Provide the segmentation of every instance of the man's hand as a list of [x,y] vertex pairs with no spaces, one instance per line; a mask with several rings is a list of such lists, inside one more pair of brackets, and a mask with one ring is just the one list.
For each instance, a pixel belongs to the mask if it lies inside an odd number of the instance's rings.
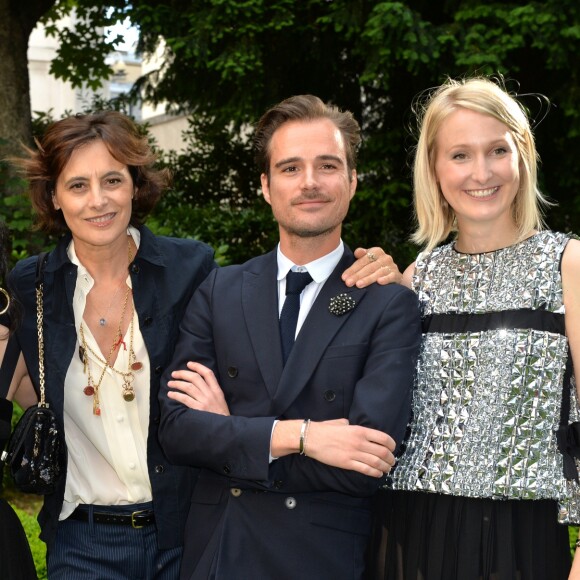
[[212,370],[198,363],[188,361],[187,366],[189,370],[172,371],[173,380],[168,381],[168,387],[177,391],[168,391],[168,397],[182,403],[190,408],[228,416],[230,413],[222,390]]
[[[365,475],[379,478],[390,471],[395,462],[393,452],[395,448],[395,441],[387,434],[377,430],[355,425],[349,425],[348,419],[338,419],[321,422],[310,422],[305,439],[305,455],[329,466],[355,471]],[[273,433],[271,452],[275,458],[298,452],[302,420],[282,420],[277,423]]]
[[306,455],[328,465],[359,472],[365,475],[379,478],[390,471],[396,462],[393,454],[395,447],[395,441],[386,433],[373,429],[356,425],[350,425],[346,419],[330,421],[320,422],[311,422],[308,431],[305,449]]
[[401,283],[402,276],[397,266],[390,255],[386,254],[381,248],[375,247],[369,249],[357,248],[354,253],[357,260],[342,275],[342,279],[348,287],[355,285],[360,288],[362,288],[376,282],[382,285],[393,283]]

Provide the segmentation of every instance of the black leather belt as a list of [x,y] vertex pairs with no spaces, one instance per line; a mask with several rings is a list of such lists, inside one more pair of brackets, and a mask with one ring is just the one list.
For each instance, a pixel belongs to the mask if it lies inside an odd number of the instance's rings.
[[123,525],[131,526],[134,528],[141,528],[153,524],[155,521],[153,510],[143,510],[125,514],[120,514],[100,512],[92,512],[92,519],[89,511],[77,508],[69,517],[73,520],[88,522],[92,521],[96,523]]

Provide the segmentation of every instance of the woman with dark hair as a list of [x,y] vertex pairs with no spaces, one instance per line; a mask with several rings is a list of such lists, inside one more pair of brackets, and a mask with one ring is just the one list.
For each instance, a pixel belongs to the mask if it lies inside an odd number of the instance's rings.
[[[160,449],[157,438],[159,376],[171,356],[182,312],[195,288],[215,266],[211,248],[197,241],[154,236],[142,223],[168,184],[167,172],[154,169],[155,156],[134,123],[124,115],[112,111],[88,115],[77,115],[53,123],[20,165],[29,183],[29,194],[41,229],[54,234],[64,234],[45,260],[43,307],[47,401],[63,423],[67,448],[67,474],[54,493],[46,496],[39,517],[42,538],[47,544],[47,566],[49,578],[175,578],[178,574],[183,526],[195,471],[169,465]],[[31,403],[39,383],[35,286],[36,256],[19,262],[8,278],[22,309],[22,321],[14,331],[22,352],[11,387],[17,400]]]
[[[37,578],[34,564],[26,535],[17,515],[7,501],[0,497],[0,577],[4,580],[32,580]],[[4,223],[0,221],[0,314],[4,315],[11,311],[13,324],[16,324],[14,302],[5,284],[5,277],[7,269],[8,247],[8,231]],[[10,437],[13,406],[11,400],[0,397],[0,455]],[[0,361],[4,362],[4,356],[9,332],[4,331],[0,336]],[[0,467],[0,492],[2,488],[2,471]]]

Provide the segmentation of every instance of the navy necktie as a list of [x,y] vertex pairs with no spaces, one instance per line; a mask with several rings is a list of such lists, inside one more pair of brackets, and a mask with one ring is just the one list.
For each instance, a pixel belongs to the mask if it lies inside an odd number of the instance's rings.
[[301,272],[289,271],[286,278],[286,296],[280,316],[280,331],[284,364],[287,360],[294,343],[297,323],[300,306],[300,294],[309,283],[312,282],[312,278],[308,272]]

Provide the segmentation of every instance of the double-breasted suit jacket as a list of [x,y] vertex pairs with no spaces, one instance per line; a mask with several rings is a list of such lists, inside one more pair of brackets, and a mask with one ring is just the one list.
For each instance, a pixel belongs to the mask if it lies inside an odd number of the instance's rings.
[[[271,578],[352,579],[361,577],[364,553],[370,525],[370,498],[383,480],[326,465],[304,455],[294,454],[270,461],[269,452],[274,420],[311,418],[314,422],[347,417],[350,423],[383,430],[400,442],[409,418],[411,390],[421,331],[416,294],[399,285],[347,288],[339,276],[355,259],[347,248],[344,255],[320,291],[298,335],[287,362],[283,367],[279,330],[276,251],[251,260],[244,265],[215,269],[198,289],[186,310],[173,360],[162,380],[160,441],[171,462],[202,468],[193,495],[186,531],[182,578]],[[185,368],[190,359],[212,368],[224,392],[232,416],[225,416],[190,409],[166,396],[170,370]],[[357,304],[342,316],[329,311],[330,299],[345,292]]]

